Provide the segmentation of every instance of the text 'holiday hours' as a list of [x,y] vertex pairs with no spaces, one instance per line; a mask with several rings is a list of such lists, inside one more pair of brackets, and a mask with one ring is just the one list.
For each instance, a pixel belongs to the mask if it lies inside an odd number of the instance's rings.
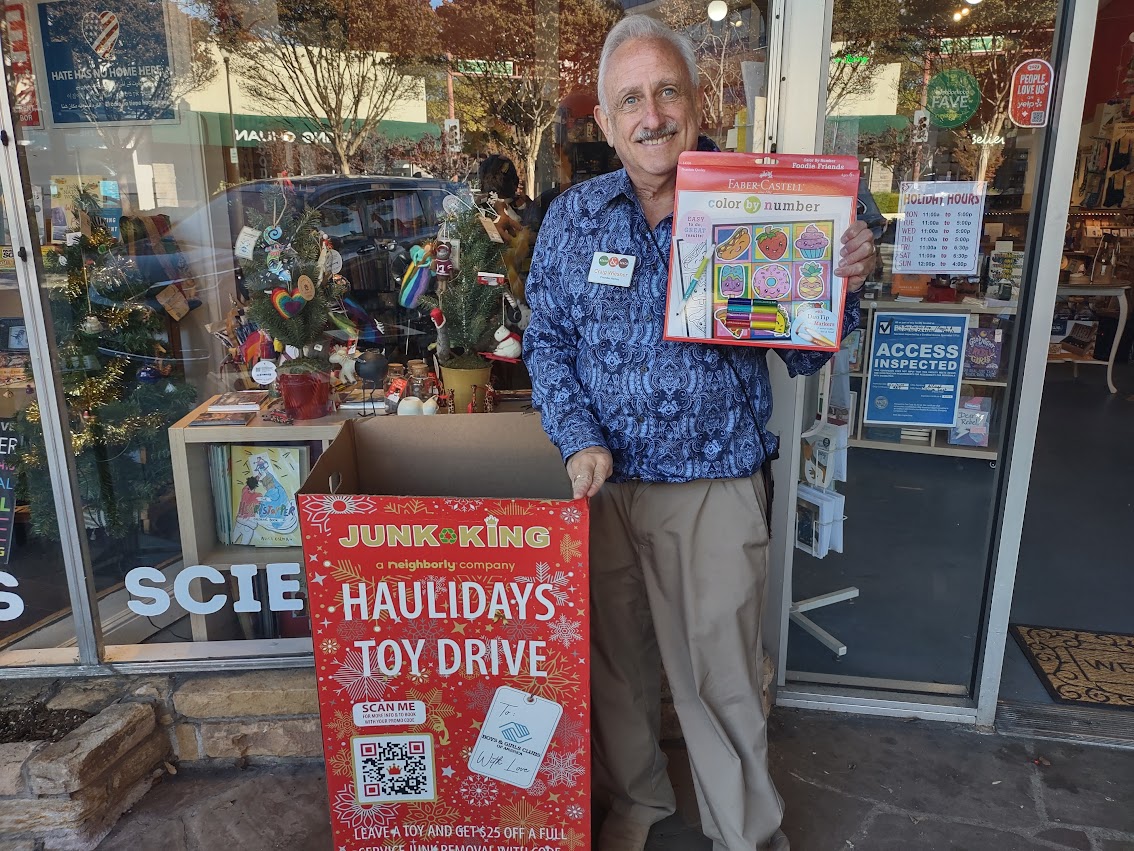
[[986,189],[985,182],[924,181],[902,183],[893,270],[897,273],[930,274],[976,274]]

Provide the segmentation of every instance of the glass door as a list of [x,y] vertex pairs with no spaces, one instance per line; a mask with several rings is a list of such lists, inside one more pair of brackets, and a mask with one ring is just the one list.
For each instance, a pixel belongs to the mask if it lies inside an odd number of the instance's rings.
[[[893,0],[835,2],[819,150],[856,157],[861,168],[859,214],[875,231],[879,252],[863,298],[861,329],[847,340],[831,371],[831,389],[819,415],[837,425],[846,444],[844,477],[830,486],[845,498],[841,551],[793,552],[785,678],[788,689],[856,689],[965,701],[972,696],[998,519],[1007,434],[1017,410],[1025,316],[1033,299],[1040,220],[1036,217],[1046,184],[1042,159],[1057,73],[1051,66],[1059,4],[1031,3]],[[806,393],[814,413],[817,381]]]

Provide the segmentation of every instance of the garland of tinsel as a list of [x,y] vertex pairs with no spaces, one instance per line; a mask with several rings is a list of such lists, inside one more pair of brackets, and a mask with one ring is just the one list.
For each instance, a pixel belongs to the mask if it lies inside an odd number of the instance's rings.
[[[252,321],[274,339],[303,351],[319,340],[330,322],[331,309],[346,291],[345,282],[318,265],[324,246],[323,237],[319,230],[321,217],[316,209],[299,205],[291,194],[280,190],[274,190],[262,199],[262,209],[246,208],[246,218],[249,226],[261,232],[250,260],[244,259],[240,261],[250,299],[248,314]],[[315,285],[315,293],[295,316],[282,316],[273,302],[273,292],[280,288],[298,297],[298,281],[305,274]],[[278,252],[278,267],[270,268],[274,252]],[[279,238],[272,239],[269,233],[274,228],[278,228]],[[290,281],[280,277],[280,267],[290,276]]]
[[437,306],[441,307],[454,356],[448,363],[468,367],[487,366],[489,362],[477,354],[478,348],[489,343],[492,333],[501,324],[502,292],[498,287],[480,285],[477,281],[477,272],[506,273],[503,257],[506,246],[491,239],[481,223],[479,210],[469,209],[458,214],[447,223],[448,236],[460,239],[460,267],[449,280],[441,296],[427,295],[421,301],[426,312]]
[[[82,505],[88,522],[116,540],[137,533],[142,513],[173,488],[167,428],[191,409],[197,392],[169,362],[159,380],[140,381],[137,374],[143,366],[158,364],[166,352],[158,336],[164,329],[163,318],[143,300],[151,288],[122,242],[114,237],[100,215],[100,202],[87,194],[77,196],[75,214],[83,213],[91,226],[68,245],[44,256],[56,343],[56,352]],[[22,442],[19,498],[30,503],[33,532],[41,537],[59,538],[50,477],[43,474],[46,464],[38,404],[33,402],[20,415],[16,426]]]

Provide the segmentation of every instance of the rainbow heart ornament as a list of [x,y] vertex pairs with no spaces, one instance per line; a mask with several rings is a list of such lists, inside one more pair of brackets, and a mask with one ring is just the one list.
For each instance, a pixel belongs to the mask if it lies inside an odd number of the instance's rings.
[[306,303],[306,299],[299,295],[293,294],[287,289],[277,287],[272,290],[271,299],[273,305],[282,318],[286,319],[293,318],[302,311]]

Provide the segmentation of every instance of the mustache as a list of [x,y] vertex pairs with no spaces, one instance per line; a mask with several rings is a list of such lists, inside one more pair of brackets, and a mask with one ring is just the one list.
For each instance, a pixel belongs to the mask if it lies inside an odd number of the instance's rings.
[[660,128],[650,129],[644,129],[637,132],[633,138],[634,142],[647,141],[652,141],[676,134],[679,130],[679,126],[676,121],[670,120]]

